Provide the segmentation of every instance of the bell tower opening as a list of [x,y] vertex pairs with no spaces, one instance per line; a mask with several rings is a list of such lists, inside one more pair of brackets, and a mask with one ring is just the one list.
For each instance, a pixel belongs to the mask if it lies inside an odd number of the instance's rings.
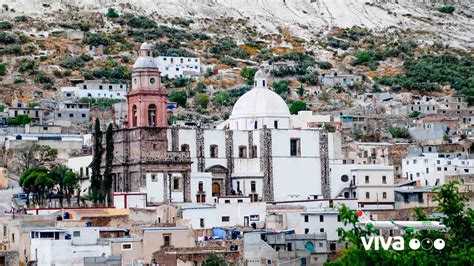
[[156,110],[157,112],[156,105],[154,104],[150,104],[148,108],[148,126],[156,126]]

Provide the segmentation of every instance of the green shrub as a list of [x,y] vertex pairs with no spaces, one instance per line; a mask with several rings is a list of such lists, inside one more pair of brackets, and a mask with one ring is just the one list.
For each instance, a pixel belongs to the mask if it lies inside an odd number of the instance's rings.
[[99,33],[95,33],[87,32],[83,41],[86,44],[93,46],[101,46],[99,45],[107,46],[111,44],[111,42],[109,38],[103,34]]
[[420,111],[414,111],[410,113],[409,116],[411,118],[416,118],[423,113],[419,112]]
[[410,135],[407,129],[405,128],[396,127],[392,127],[388,129],[389,133],[391,134],[393,138],[401,138],[405,139],[410,138]]
[[275,92],[276,93],[283,96],[287,95],[289,92],[289,81],[287,80],[281,80],[277,82],[274,82],[273,85],[273,89]]
[[194,96],[194,102],[197,107],[199,107],[199,106],[204,109],[206,109],[208,106],[210,100],[208,95],[204,93],[199,93]]
[[218,106],[226,105],[230,103],[230,96],[228,92],[226,91],[219,91],[214,94],[214,96],[213,103]]
[[336,132],[336,127],[333,125],[329,123],[325,123],[324,126],[324,128],[327,132],[332,133]]
[[319,84],[319,80],[318,75],[317,73],[310,73],[303,76],[304,77],[299,78],[299,81],[310,85],[317,85]]
[[451,5],[446,5],[438,9],[439,12],[451,14],[452,13],[455,11],[455,7]]
[[84,98],[80,98],[79,101],[81,103],[89,103],[91,107],[98,107],[102,109],[108,108],[113,106],[114,104],[119,103],[124,101],[121,99],[101,98],[94,98],[82,97]]
[[318,64],[319,68],[327,70],[327,69],[331,69],[333,67],[331,63],[326,61],[324,61],[316,63]]
[[4,63],[0,63],[0,76],[4,76],[6,72],[6,65]]
[[15,21],[20,22],[24,22],[28,21],[28,17],[26,16],[22,16],[24,15],[15,17]]
[[38,68],[35,61],[32,59],[23,59],[20,64],[19,69],[19,71],[23,73],[26,72],[32,74],[37,72],[38,70]]
[[27,115],[18,115],[14,118],[7,118],[7,124],[10,125],[23,125],[27,124],[31,122],[31,118]]
[[115,18],[119,17],[119,14],[114,10],[116,9],[110,8],[109,8],[106,14],[106,17],[111,18]]
[[12,29],[13,26],[12,25],[9,21],[0,21],[0,29],[3,30],[8,30]]
[[12,34],[6,32],[0,31],[0,43],[6,44],[10,44],[15,43],[16,39],[15,38]]
[[41,84],[50,84],[50,85],[54,83],[54,79],[53,78],[42,73],[38,73],[35,78],[35,82]]
[[245,67],[241,70],[240,74],[243,78],[247,79],[247,84],[249,85],[253,85],[254,81],[254,78],[255,74],[258,70],[258,68],[254,67]]
[[124,17],[125,23],[134,28],[141,29],[147,29],[154,28],[157,26],[156,22],[152,20],[147,17],[143,16],[138,16],[138,17],[131,14],[125,14]]
[[177,90],[172,90],[169,94],[169,100],[178,104],[178,106],[185,107],[187,102],[187,94],[185,90],[183,89],[179,89]]
[[308,109],[307,108],[307,106],[305,102],[303,101],[294,101],[290,106],[290,108],[289,109],[291,114],[296,114],[300,111]]
[[232,58],[228,56],[224,56],[220,58],[221,63],[225,64],[231,67],[235,67],[237,64],[237,62]]

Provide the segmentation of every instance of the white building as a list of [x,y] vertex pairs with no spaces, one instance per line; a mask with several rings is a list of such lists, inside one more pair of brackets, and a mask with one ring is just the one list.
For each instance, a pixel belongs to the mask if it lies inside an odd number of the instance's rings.
[[228,203],[206,204],[197,204],[189,203],[181,205],[181,213],[180,218],[186,223],[192,226],[193,229],[209,229],[217,227],[252,226],[253,223],[258,228],[263,228],[265,224],[266,208],[266,202],[242,202],[240,203]]
[[368,208],[376,206],[378,208],[393,209],[394,205],[394,170],[393,166],[382,165],[378,164],[365,165],[351,164],[331,164],[331,192],[333,198],[341,197],[344,198],[353,198],[358,200],[359,207],[364,208]]
[[64,99],[69,99],[74,98],[78,99],[83,98],[101,98],[120,99],[125,100],[127,93],[127,84],[115,84],[92,82],[88,82],[86,83],[80,83],[73,87],[61,87],[61,97]]
[[86,194],[88,189],[90,186],[90,177],[92,173],[92,171],[89,166],[92,162],[92,155],[86,155],[84,156],[70,157],[67,161],[66,166],[76,173],[80,180],[81,192],[81,194]]
[[31,257],[30,261],[34,262],[38,265],[84,265],[84,257],[95,257],[110,256],[112,253],[111,246],[100,238],[108,238],[112,236],[124,236],[127,229],[99,227],[78,227],[76,228],[46,228],[32,229],[30,232],[30,251]]
[[474,159],[468,159],[466,155],[462,153],[424,153],[420,155],[408,156],[402,160],[402,176],[411,181],[418,181],[420,186],[437,186],[445,183],[445,176],[450,175],[459,175],[474,174]]
[[201,72],[201,63],[199,58],[182,57],[160,56],[154,59],[158,62],[160,72],[162,77],[175,78],[195,76],[199,76]]

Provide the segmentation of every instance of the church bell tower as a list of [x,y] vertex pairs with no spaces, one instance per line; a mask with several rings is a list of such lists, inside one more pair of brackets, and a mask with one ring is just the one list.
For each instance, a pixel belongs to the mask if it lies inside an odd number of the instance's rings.
[[133,66],[132,81],[131,89],[127,95],[128,111],[128,128],[143,127],[164,127],[168,126],[167,119],[166,105],[167,99],[167,93],[165,89],[161,87],[161,79],[158,65],[152,55],[152,49],[151,45],[145,42],[140,46],[139,56]]

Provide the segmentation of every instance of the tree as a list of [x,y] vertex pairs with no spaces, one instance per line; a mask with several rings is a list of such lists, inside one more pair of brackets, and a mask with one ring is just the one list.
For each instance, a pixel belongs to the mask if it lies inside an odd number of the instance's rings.
[[18,154],[18,169],[20,173],[23,173],[29,169],[34,167],[39,166],[47,167],[55,163],[58,154],[58,150],[45,145],[41,145],[35,142],[32,143],[27,143],[26,145],[19,149]]
[[282,96],[286,96],[289,92],[289,81],[287,80],[280,80],[280,81],[273,83],[273,88],[275,92],[276,93]]
[[114,156],[113,129],[113,125],[109,124],[106,131],[105,142],[106,147],[105,162],[104,176],[103,185],[103,190],[105,193],[107,206],[111,206],[112,204],[112,184],[113,180],[112,173],[112,167]]
[[204,93],[198,93],[200,94],[196,94],[194,98],[194,102],[196,106],[200,106],[204,109],[206,109],[208,106],[210,100],[209,99],[209,95],[208,95]]
[[[345,226],[349,225],[349,231],[339,227],[338,231],[341,236],[340,241],[347,241],[347,249],[340,253],[342,255],[333,261],[328,263],[328,265],[351,265],[357,262],[357,265],[378,265],[382,260],[385,265],[474,265],[474,213],[472,209],[466,206],[465,202],[469,200],[468,195],[460,192],[458,188],[459,182],[454,182],[448,183],[435,190],[437,193],[433,199],[438,203],[437,211],[443,214],[442,222],[447,228],[445,233],[437,231],[427,230],[422,230],[414,233],[408,232],[402,236],[406,245],[412,239],[422,240],[427,238],[432,240],[442,238],[446,243],[445,247],[441,250],[437,250],[433,249],[426,252],[421,252],[407,248],[403,250],[385,250],[381,249],[377,250],[364,250],[361,239],[378,233],[372,226],[362,226],[358,224],[358,216],[356,211],[351,211],[345,206],[340,209],[340,218]],[[424,212],[419,209],[415,209],[414,212],[417,220],[427,221],[428,217]]]
[[10,125],[22,125],[29,124],[31,122],[31,118],[27,115],[17,115],[16,117],[12,118],[9,117],[7,120],[7,124]]
[[91,165],[91,184],[90,189],[91,197],[95,205],[97,205],[97,201],[101,199],[102,195],[101,190],[101,184],[102,180],[101,169],[102,145],[102,133],[100,125],[100,121],[97,117],[95,121],[94,134],[94,138],[93,157]]
[[204,82],[201,81],[197,83],[195,89],[196,91],[201,93],[204,92],[205,92],[206,88],[206,86]]
[[54,181],[56,185],[57,183],[59,196],[60,205],[61,209],[63,206],[64,186],[63,182],[66,175],[69,170],[66,166],[62,165],[58,165],[60,166],[56,166],[50,170],[50,176]]
[[[79,182],[79,180],[76,174],[70,170],[66,173],[66,174],[63,179],[64,192],[68,203],[68,206],[71,206],[71,200],[72,196],[74,193],[74,191],[80,187]],[[80,193],[80,191],[77,192]]]
[[[39,190],[38,187],[36,180],[40,177],[43,177],[43,175],[47,174],[48,170],[44,167],[35,167],[27,170],[22,174],[19,181],[19,185],[23,188],[23,190],[27,195],[26,202],[26,206],[30,206],[30,193],[33,193],[33,195],[36,195]],[[36,201],[36,196],[33,199],[34,203],[38,201]]]
[[230,101],[230,96],[228,92],[224,91],[220,91],[214,94],[214,100],[213,98],[214,105],[220,106],[225,105],[227,105]]
[[178,104],[178,106],[184,107],[186,106],[187,98],[187,94],[185,90],[183,89],[180,89],[176,90],[172,90],[169,94],[169,100]]
[[296,114],[300,111],[308,109],[307,108],[307,106],[305,102],[303,101],[294,101],[291,105],[289,109],[291,114]]
[[254,81],[254,78],[255,74],[258,70],[258,68],[254,67],[245,67],[241,70],[240,75],[247,80],[247,84],[249,85],[253,85]]
[[207,259],[203,263],[202,265],[205,266],[226,266],[227,264],[224,259],[214,254],[210,254]]

